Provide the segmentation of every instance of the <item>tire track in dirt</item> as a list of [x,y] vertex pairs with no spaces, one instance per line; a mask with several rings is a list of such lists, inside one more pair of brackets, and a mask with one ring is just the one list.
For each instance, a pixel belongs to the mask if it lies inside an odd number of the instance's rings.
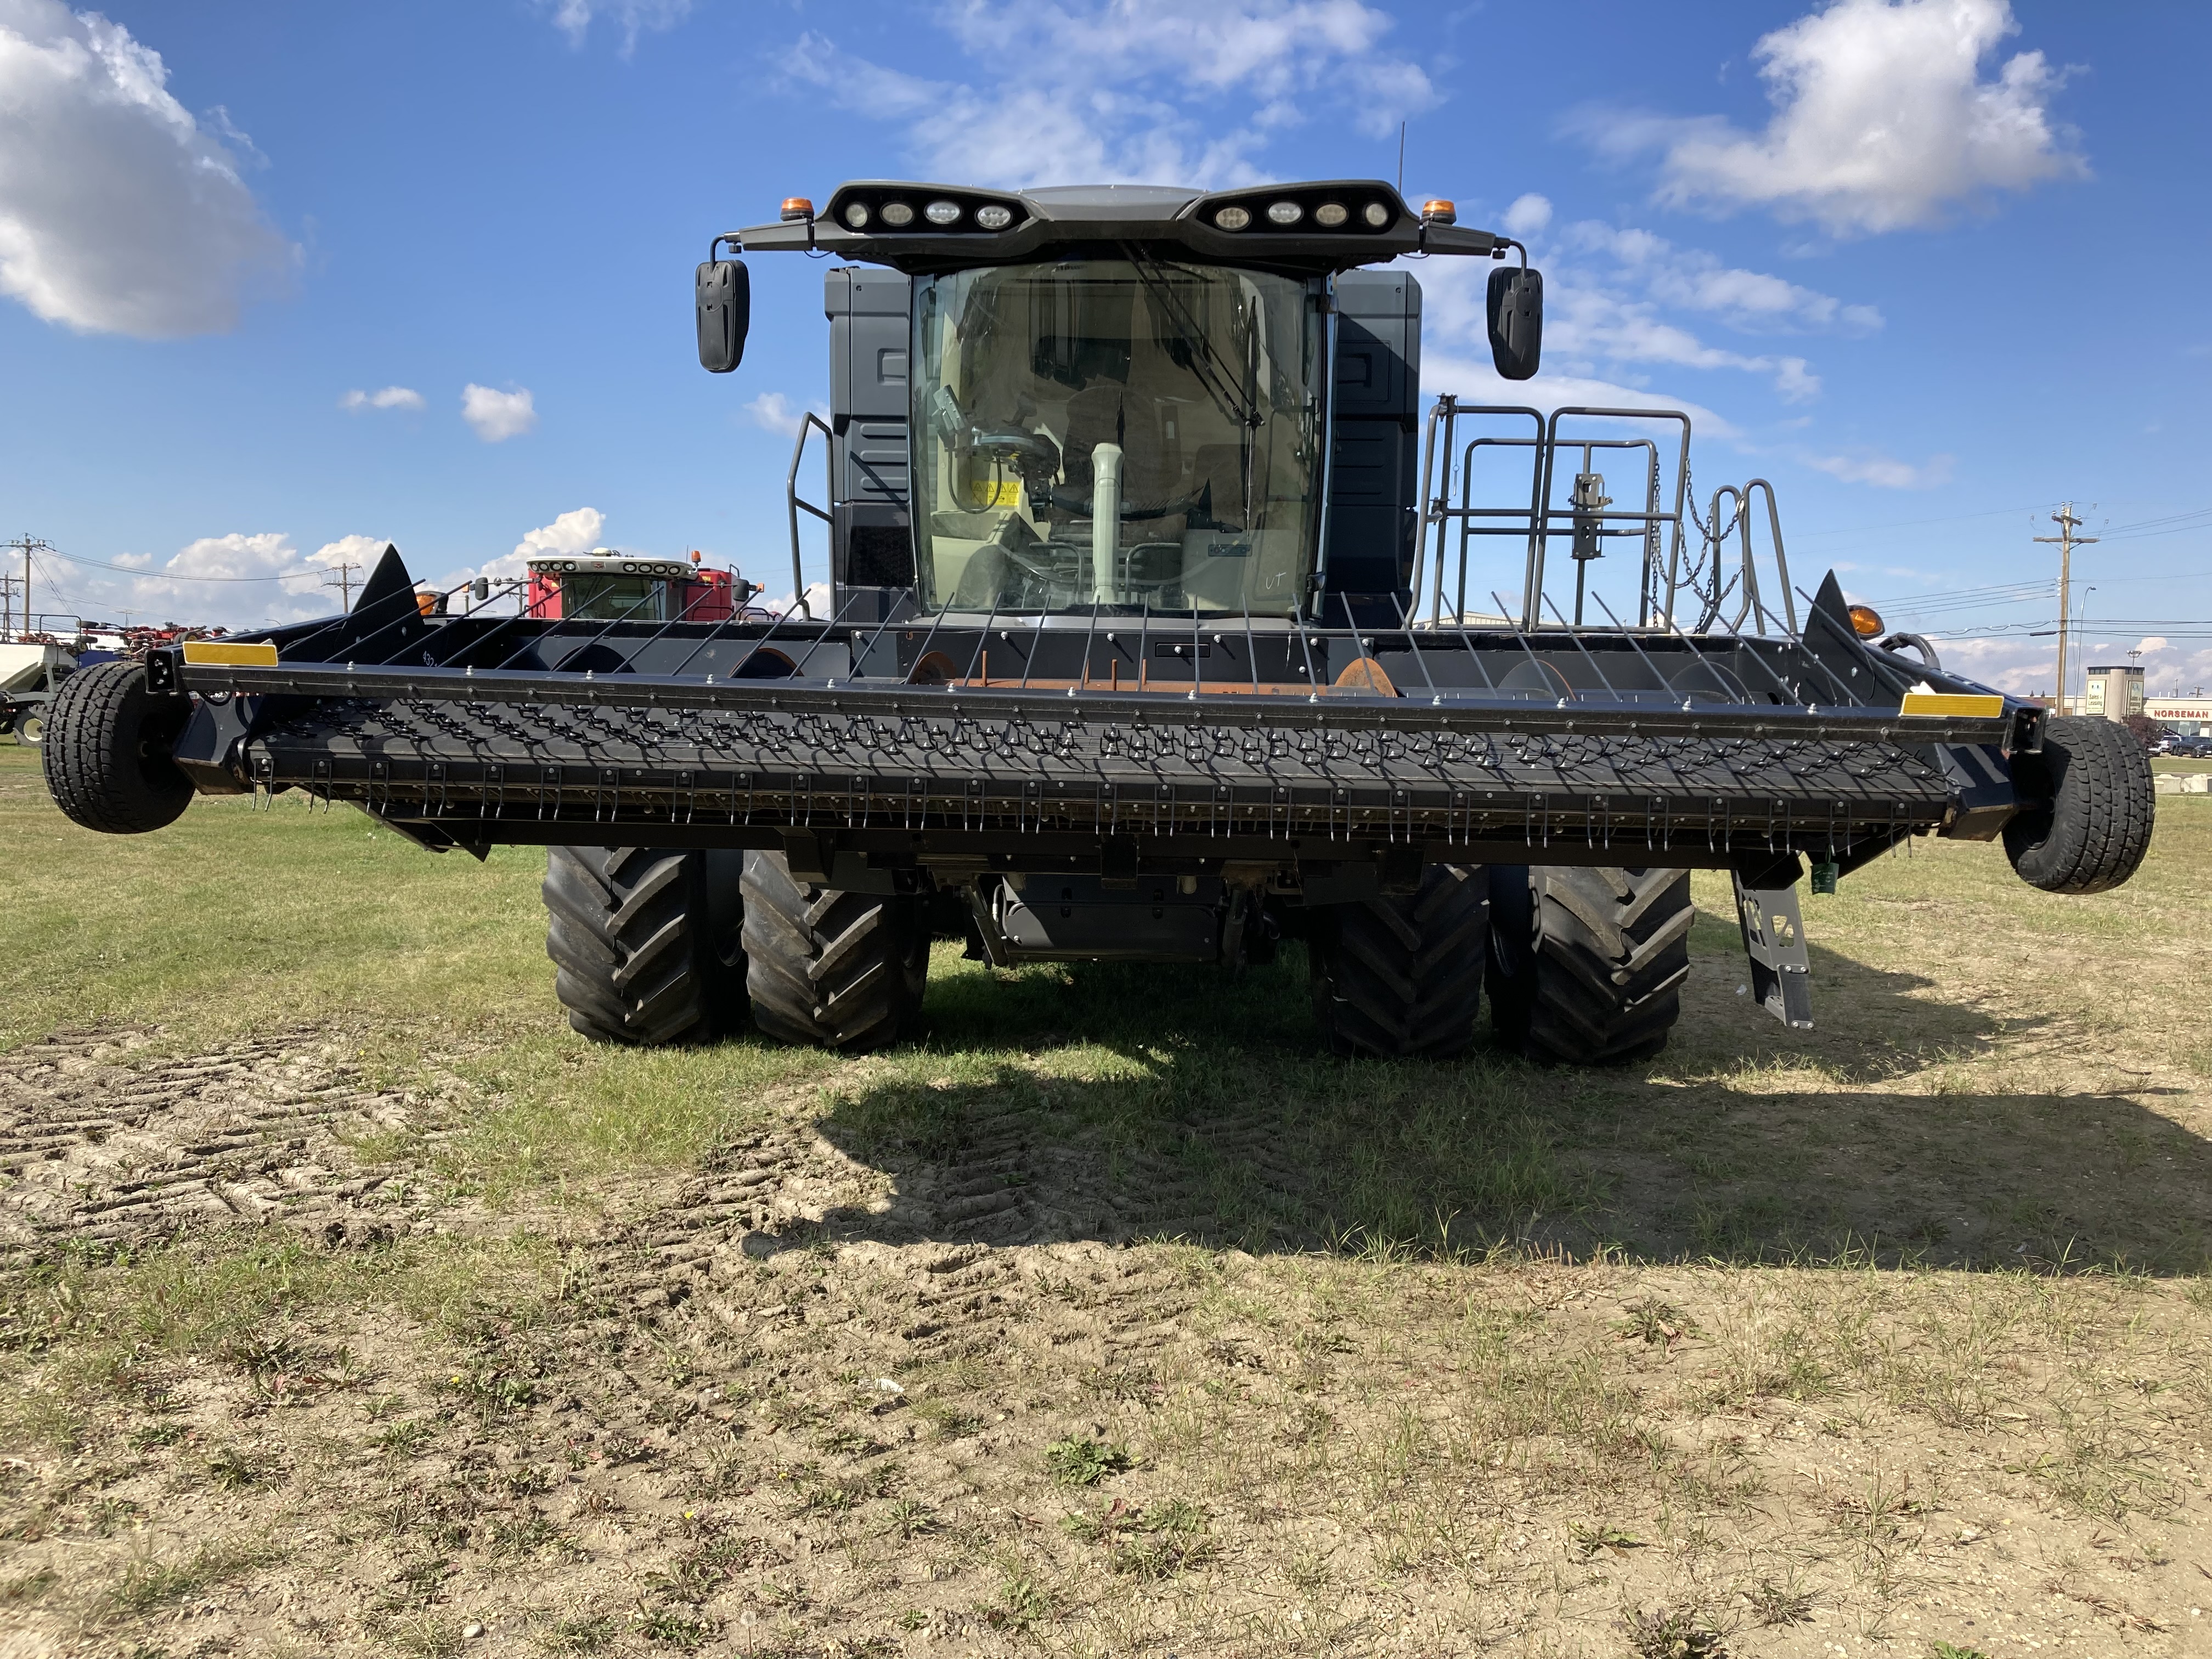
[[[1218,1197],[1224,1187],[1263,1192],[1290,1231],[1308,1231],[1316,1176],[1276,1114],[1261,1111],[1182,1126],[1152,1146],[1121,1145],[1047,1107],[971,1108],[940,1156],[904,1152],[859,1159],[831,1141],[814,1086],[769,1103],[777,1121],[730,1144],[703,1170],[592,1247],[593,1291],[609,1311],[701,1352],[746,1353],[769,1362],[794,1394],[842,1403],[852,1391],[838,1376],[897,1375],[1024,1348],[1078,1365],[1108,1389],[1140,1386],[1163,1347],[1183,1340],[1200,1293],[1164,1256],[1120,1248],[1160,1237],[1224,1243]],[[823,1271],[774,1272],[790,1255],[820,1262]]]
[[407,1131],[429,1140],[440,1135],[438,1096],[421,1091],[383,1091],[367,1085],[339,1044],[325,1034],[302,1030],[236,1041],[210,1053],[180,1057],[160,1054],[155,1027],[60,1032],[0,1057],[0,1265],[14,1265],[60,1242],[131,1243],[191,1225],[281,1223],[331,1243],[368,1243],[421,1224],[430,1203],[406,1166],[364,1164],[347,1143],[363,1134]]

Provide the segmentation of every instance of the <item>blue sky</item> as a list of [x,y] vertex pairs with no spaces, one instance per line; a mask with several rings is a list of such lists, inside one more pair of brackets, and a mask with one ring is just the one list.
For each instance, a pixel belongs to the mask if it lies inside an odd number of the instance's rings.
[[[2211,388],[2212,137],[2199,82],[2212,52],[2212,7],[1920,0],[1698,6],[1413,4],[1379,0],[973,0],[942,5],[735,0],[481,0],[345,4],[0,2],[0,533],[40,535],[69,556],[40,565],[38,609],[241,623],[320,611],[319,571],[389,538],[420,574],[453,579],[528,549],[604,543],[669,555],[695,547],[770,582],[786,568],[782,493],[792,413],[821,399],[827,375],[817,263],[757,257],[754,337],[738,374],[707,377],[692,359],[690,279],[711,237],[853,176],[911,176],[1012,185],[1121,179],[1195,183],[1395,173],[1403,118],[1407,194],[1453,196],[1462,222],[1515,228],[1548,274],[1545,400],[1676,403],[1698,412],[1698,483],[1771,477],[1802,584],[1831,562],[1898,620],[1954,634],[1946,660],[2013,687],[2049,685],[2052,506],[2070,496],[2105,540],[2075,559],[2092,655],[2142,647],[2154,690],[2212,684]],[[1426,391],[1490,394],[1468,267],[1429,262]]]

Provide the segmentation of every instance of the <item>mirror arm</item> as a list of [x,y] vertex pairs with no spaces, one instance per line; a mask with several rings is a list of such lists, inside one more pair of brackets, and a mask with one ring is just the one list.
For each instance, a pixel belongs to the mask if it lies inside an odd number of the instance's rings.
[[726,243],[730,245],[734,254],[742,254],[744,248],[742,233],[732,232],[718,235],[711,240],[708,263],[715,263],[720,260],[721,246]]

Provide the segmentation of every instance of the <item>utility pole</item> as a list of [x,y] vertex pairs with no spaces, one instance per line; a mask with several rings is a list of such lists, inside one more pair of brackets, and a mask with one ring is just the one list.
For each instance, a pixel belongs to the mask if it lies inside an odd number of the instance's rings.
[[343,611],[350,611],[350,574],[365,568],[360,564],[342,562],[332,568],[332,574],[324,577],[320,585],[325,587],[337,585],[341,591]]
[[21,579],[21,626],[16,632],[26,636],[32,631],[32,561],[34,551],[53,551],[52,546],[41,539],[25,534],[0,546],[20,551],[22,558],[22,574]]
[[15,579],[10,574],[0,571],[0,639],[13,631],[14,610],[13,602]]
[[2070,556],[2073,546],[2094,544],[2100,538],[2077,536],[2073,532],[2082,521],[2075,514],[2072,501],[2063,502],[2061,512],[2050,516],[2061,527],[2059,536],[2033,538],[2038,544],[2059,545],[2062,550],[2061,579],[2059,587],[2057,687],[2055,714],[2064,715],[2068,673],[2067,653],[2069,622],[2070,579]]

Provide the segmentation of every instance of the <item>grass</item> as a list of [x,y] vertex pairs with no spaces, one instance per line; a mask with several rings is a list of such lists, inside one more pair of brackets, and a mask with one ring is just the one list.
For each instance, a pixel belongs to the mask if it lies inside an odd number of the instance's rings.
[[1092,1486],[1109,1475],[1122,1473],[1133,1466],[1133,1461],[1124,1446],[1103,1444],[1089,1439],[1070,1437],[1055,1442],[1047,1449],[1045,1465],[1054,1479],[1064,1486]]
[[[1792,1035],[1747,1006],[1725,879],[1703,873],[1684,1023],[1658,1060],[1610,1073],[1541,1073],[1484,1051],[1457,1065],[1344,1064],[1317,1052],[1297,955],[1243,975],[1085,966],[996,972],[939,947],[921,1042],[854,1061],[737,1040],[672,1054],[604,1050],[574,1037],[552,1005],[532,854],[433,858],[345,813],[204,800],[169,832],[115,841],[69,830],[18,753],[0,744],[0,836],[17,855],[0,1052],[67,1028],[157,1027],[142,1055],[192,1056],[275,1029],[338,1042],[366,1090],[450,1099],[447,1118],[356,1145],[436,1197],[423,1226],[342,1248],[279,1225],[40,1243],[0,1279],[0,1589],[11,1616],[151,1631],[164,1608],[211,1599],[233,1643],[451,1652],[477,1619],[550,1651],[896,1651],[906,1631],[984,1650],[1450,1651],[1501,1633],[1531,1651],[1694,1657],[1866,1638],[1938,1655],[2189,1621],[2212,1388],[2212,1038],[2194,1015],[2212,987],[2212,802],[2163,796],[2152,860],[2117,893],[2063,900],[2022,886],[1993,847],[1924,842],[1806,901],[1817,1029]],[[284,1605],[270,1554],[207,1540],[270,1537],[323,1595]],[[2065,1595],[1984,1571],[2031,1536]]]

